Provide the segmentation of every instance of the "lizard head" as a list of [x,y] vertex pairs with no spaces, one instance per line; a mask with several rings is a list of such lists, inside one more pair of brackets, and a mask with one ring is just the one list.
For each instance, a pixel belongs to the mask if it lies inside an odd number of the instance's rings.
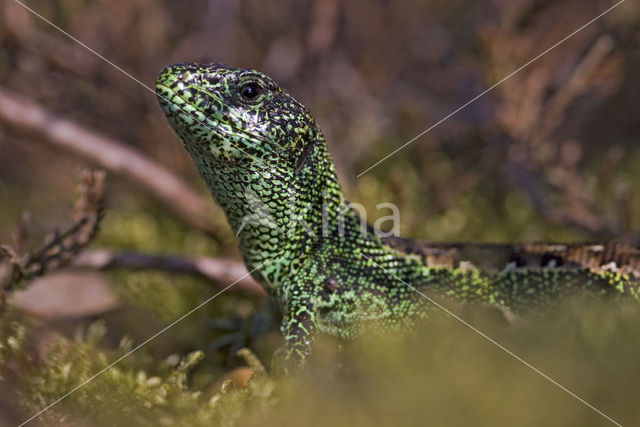
[[340,203],[341,197],[334,167],[327,150],[324,138],[307,109],[266,75],[254,70],[234,68],[218,64],[186,63],[168,66],[157,76],[156,91],[161,106],[170,124],[184,144],[213,195],[224,210],[231,225],[238,237],[245,258],[255,258],[255,254],[263,255],[288,244],[300,246],[308,229],[319,229],[322,223],[321,208],[328,193],[332,203]]
[[278,169],[298,167],[299,156],[303,154],[306,143],[315,141],[318,130],[314,120],[307,109],[266,75],[254,70],[231,67],[219,64],[184,63],[168,66],[157,77],[156,92],[162,108],[170,123],[191,154],[207,158],[214,164],[240,166],[258,162],[267,164]]

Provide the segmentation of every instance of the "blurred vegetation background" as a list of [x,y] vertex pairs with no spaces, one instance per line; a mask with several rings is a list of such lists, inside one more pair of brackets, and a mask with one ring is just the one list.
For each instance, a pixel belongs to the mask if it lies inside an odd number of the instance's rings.
[[[613,5],[605,0],[358,1],[236,0],[31,0],[26,4],[152,88],[157,72],[170,63],[185,61],[218,62],[263,70],[309,107],[325,134],[348,199],[364,204],[370,221],[389,213],[375,209],[379,202],[393,202],[401,209],[401,235],[436,241],[549,241],[615,239],[640,243],[640,48],[640,5],[628,0],[364,175],[357,175]],[[212,278],[163,272],[158,258],[143,270],[138,255],[169,255],[238,260],[234,238],[220,210],[213,205],[192,164],[161,113],[154,94],[10,0],[0,4],[0,242],[11,242],[25,211],[31,214],[25,248],[37,249],[53,230],[69,227],[78,169],[90,166],[107,169],[105,214],[91,249],[124,256],[134,269],[101,268],[86,260],[83,268],[60,270],[8,295],[0,354],[0,368],[4,369],[0,424],[18,422],[74,386],[113,360],[233,281],[239,274],[222,281],[227,263]],[[165,405],[206,423],[212,415],[198,405],[215,394],[225,376],[247,375],[234,351],[248,344],[266,365],[280,342],[277,313],[249,282],[243,291],[222,295],[135,353],[102,389],[99,385],[61,407],[46,423],[56,423],[71,411],[84,422],[103,409],[130,401],[134,412]],[[507,356],[480,345],[472,350],[492,373],[497,372]],[[198,349],[204,352],[187,386],[182,378],[180,359]],[[623,341],[618,329],[595,322],[596,344]],[[633,411],[592,388],[589,397],[632,418]],[[593,365],[567,363],[553,373],[570,371],[573,379],[592,373]],[[598,416],[566,401],[566,421]],[[500,419],[476,403],[475,420],[485,425]],[[92,397],[114,393],[109,384],[124,394],[101,407]],[[397,372],[388,376],[390,392],[400,392],[407,383],[392,381]],[[72,375],[64,372],[70,360],[86,369]],[[152,378],[168,390],[162,399],[145,387],[161,387]],[[469,393],[482,393],[483,382],[469,382]],[[235,398],[224,397],[229,412],[239,411]],[[170,182],[190,191],[163,192]],[[251,393],[266,394],[270,386],[259,383]],[[516,388],[513,378],[503,377],[497,384]],[[544,393],[548,384],[537,384],[531,393]],[[585,355],[577,344],[565,354]],[[456,372],[460,388],[469,372]],[[539,423],[541,417],[520,420],[520,424]],[[448,339],[431,329],[436,341]],[[477,338],[458,331],[456,337]],[[594,350],[596,364],[602,355]],[[625,317],[611,322],[631,322]],[[106,425],[114,419],[99,418]]]

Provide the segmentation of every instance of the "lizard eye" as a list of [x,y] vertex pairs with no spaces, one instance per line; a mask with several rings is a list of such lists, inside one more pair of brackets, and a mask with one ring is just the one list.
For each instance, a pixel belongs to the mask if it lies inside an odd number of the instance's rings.
[[240,93],[243,98],[247,100],[254,100],[261,92],[261,87],[257,83],[253,82],[248,82],[241,86]]

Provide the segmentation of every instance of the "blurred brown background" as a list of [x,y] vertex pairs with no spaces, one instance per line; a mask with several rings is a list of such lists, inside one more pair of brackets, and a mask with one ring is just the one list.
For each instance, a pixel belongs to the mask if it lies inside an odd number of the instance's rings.
[[[615,239],[640,242],[640,5],[627,1],[358,179],[358,174],[615,4],[609,1],[483,0],[350,1],[192,0],[30,0],[27,5],[152,88],[157,72],[167,64],[184,61],[219,62],[264,70],[310,108],[325,133],[349,199],[366,205],[370,221],[388,212],[376,210],[376,203],[397,203],[401,212],[401,235],[431,240],[460,241],[576,240]],[[47,360],[46,344],[78,333],[97,319],[104,319],[108,333],[100,345],[112,358],[123,336],[138,344],[242,274],[233,237],[220,210],[213,205],[191,162],[158,107],[155,95],[11,0],[0,3],[0,242],[10,242],[24,211],[31,213],[26,248],[38,248],[45,236],[69,226],[78,169],[91,165],[106,170],[106,213],[81,272],[66,271],[45,277],[19,297],[19,306],[37,320],[30,340],[38,355],[32,372],[39,378],[40,360]],[[230,351],[249,344],[266,361],[280,341],[277,323],[261,317],[265,299],[250,280],[236,293],[225,294],[148,345],[125,369],[156,368],[156,361],[171,354],[205,349],[206,359],[192,385],[203,390],[240,361]],[[182,258],[156,258],[160,254],[207,257],[212,263],[204,273]],[[83,376],[51,389],[43,399],[50,402]],[[6,420],[18,420],[14,406],[5,400]],[[107,253],[115,265],[106,266],[95,260]],[[196,273],[196,279],[155,270]]]
[[[308,106],[323,129],[349,199],[365,204],[370,221],[389,212],[376,210],[376,203],[392,202],[400,206],[402,235],[440,241],[592,240],[613,238],[638,243],[640,232],[640,155],[639,142],[640,6],[627,1],[361,177],[355,177],[371,165],[575,31],[614,4],[606,1],[339,1],[229,1],[30,1],[29,6],[152,88],[157,72],[167,64],[183,61],[214,61],[264,70]],[[210,199],[191,162],[160,111],[153,93],[12,1],[5,0],[1,7],[0,101],[0,241],[9,243],[25,210],[30,218],[24,249],[37,248],[46,235],[69,226],[78,168],[92,166],[106,169],[106,214],[88,257],[79,263],[90,270],[107,269],[112,273],[59,279],[71,287],[66,294],[45,284],[42,293],[22,298],[27,301],[59,301],[59,307],[29,307],[38,315],[87,318],[119,307],[102,282],[136,309],[154,312],[161,324],[178,316],[212,293],[211,282],[226,286],[243,272],[237,261],[236,243],[221,212]],[[201,326],[208,315],[231,314],[246,318],[263,303],[247,305],[231,296],[190,322]],[[161,254],[216,257],[207,271],[195,267],[201,279],[181,285],[177,277],[154,270],[194,273],[194,265],[181,259],[152,258]],[[180,336],[188,348],[200,348],[192,333]],[[259,291],[249,279],[243,289],[261,300]]]
[[[625,3],[357,180],[354,176],[614,4],[606,1],[382,1],[366,2],[330,0],[310,2],[290,1],[68,1],[29,1],[30,6],[151,87],[156,73],[166,64],[187,60],[220,62],[265,70],[310,108],[324,130],[350,199],[364,203],[375,218],[375,204],[389,200],[401,206],[402,234],[437,240],[522,240],[617,237],[637,238],[640,220],[639,202],[634,193],[640,180],[638,92],[640,8],[630,0]],[[151,93],[9,0],[2,3],[0,85],[64,117],[128,144],[188,180],[204,193],[187,156],[164,120]],[[6,240],[21,210],[28,209],[40,224],[55,220],[72,188],[73,171],[82,161],[72,153],[54,149],[26,129],[3,124],[0,139],[0,235]],[[109,211],[151,209],[143,203],[146,195],[111,173]]]

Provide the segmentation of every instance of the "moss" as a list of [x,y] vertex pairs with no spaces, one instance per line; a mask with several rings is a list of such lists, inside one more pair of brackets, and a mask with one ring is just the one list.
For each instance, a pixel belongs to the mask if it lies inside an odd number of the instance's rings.
[[[175,365],[175,357],[165,360],[146,362],[145,352],[129,354],[132,350],[130,341],[123,340],[118,351],[107,351],[100,349],[99,344],[107,330],[102,323],[92,324],[76,342],[62,340],[50,351],[44,364],[35,367],[26,379],[20,394],[27,413],[35,413],[64,396],[63,400],[40,416],[45,425],[115,425],[120,420],[125,420],[132,425],[174,425],[187,417],[195,425],[204,425],[211,412],[210,406],[203,402],[200,390],[190,390],[187,385],[187,373],[204,357],[200,351],[186,355]],[[120,362],[111,366],[112,361],[127,357]],[[139,364],[146,365],[146,370],[139,368]],[[158,374],[150,375],[148,371],[153,371]]]
[[6,307],[0,311],[0,382],[4,379],[8,364],[13,361],[20,359],[24,349],[27,328],[24,321],[17,318],[14,312],[10,308]]
[[[423,324],[415,334],[367,337],[345,347],[326,336],[318,342],[313,363],[306,369],[287,376],[259,373],[242,389],[221,377],[211,378],[209,383],[196,386],[191,373],[204,358],[201,352],[161,359],[151,357],[142,350],[135,352],[74,392],[41,416],[44,425],[117,425],[126,420],[129,425],[249,426],[304,425],[383,425],[464,424],[472,421],[477,425],[593,425],[606,422],[605,418],[487,340],[452,318],[444,316]],[[488,315],[486,310],[467,309],[459,314],[505,347],[621,424],[631,424],[636,416],[635,390],[640,368],[637,363],[640,352],[640,342],[628,339],[640,333],[640,311],[634,306],[611,306],[582,302],[563,305],[556,313],[538,321],[507,324],[498,312]],[[131,342],[124,341],[117,350],[104,349],[104,324],[95,323],[78,336],[74,342],[62,341],[50,352],[44,363],[21,371],[24,375],[20,396],[27,413],[35,413],[132,350]]]
[[99,246],[116,247],[121,249],[142,250],[149,252],[168,252],[212,256],[220,252],[220,248],[214,241],[198,231],[191,229],[163,212],[152,207],[136,206],[135,209],[110,209],[102,222],[102,230],[95,243]]

